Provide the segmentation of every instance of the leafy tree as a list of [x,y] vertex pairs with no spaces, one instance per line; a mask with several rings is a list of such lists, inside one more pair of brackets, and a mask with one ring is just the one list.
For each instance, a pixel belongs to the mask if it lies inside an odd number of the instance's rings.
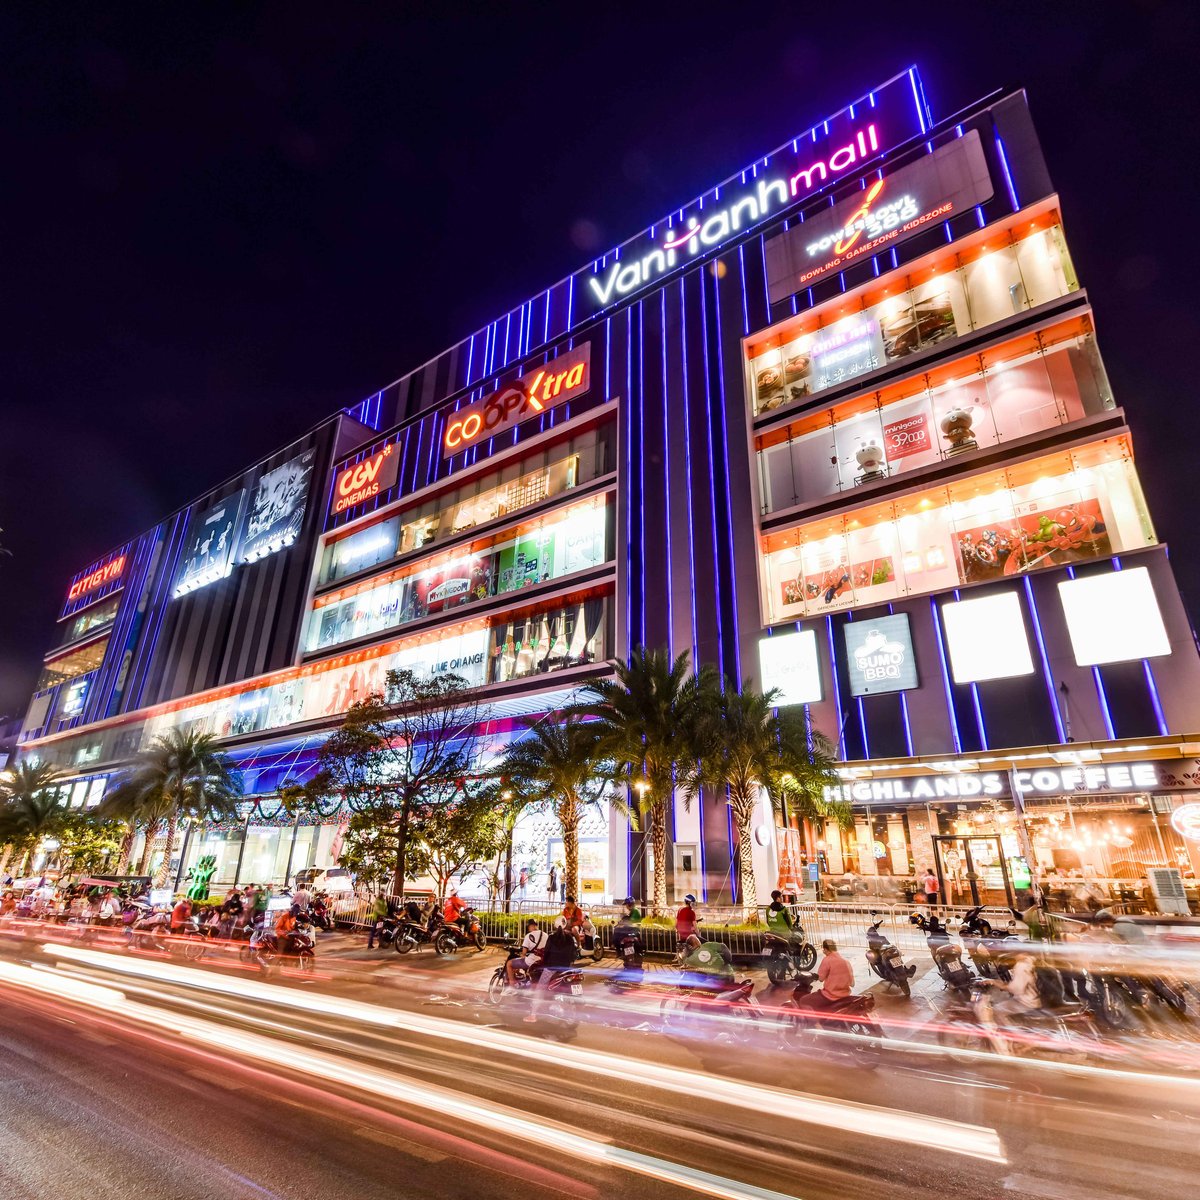
[[60,841],[59,859],[68,870],[92,873],[102,871],[115,861],[120,849],[123,827],[119,821],[99,819],[95,816],[95,810],[65,809],[62,813],[55,835]]
[[467,779],[479,776],[478,747],[474,732],[480,715],[466,679],[450,671],[427,677],[408,670],[388,672],[386,690],[352,706],[341,725],[322,746],[316,777],[302,788],[313,804],[331,794],[341,795],[355,812],[347,837],[348,855],[343,855],[344,865],[355,871],[349,860],[361,858],[365,870],[375,873],[385,844],[390,842],[392,867],[391,891],[399,896],[409,875],[409,849],[426,819],[462,798]]
[[[599,771],[601,726],[595,721],[586,721],[578,711],[566,711],[527,721],[528,733],[508,747],[497,771],[526,802],[544,804],[552,811],[562,830],[565,863],[563,878],[568,895],[579,895],[579,827],[588,807],[600,804],[607,781]],[[628,812],[622,801],[616,801],[619,807]]]
[[411,844],[409,857],[410,869],[414,875],[428,875],[436,881],[438,897],[444,897],[450,879],[478,869],[504,845],[505,832],[502,814],[496,803],[498,798],[491,790],[485,789],[478,794],[433,810],[421,821],[420,836]]
[[802,707],[773,708],[778,692],[759,693],[747,681],[739,692],[730,682],[703,715],[700,728],[700,770],[690,782],[692,786],[708,785],[726,792],[737,837],[740,890],[744,920],[757,918],[758,902],[753,865],[753,819],[760,791],[777,807],[787,802],[809,819],[850,821],[848,804],[824,800],[824,787],[836,783],[832,746],[822,734],[810,730]]
[[6,867],[13,852],[21,856],[18,873],[22,873],[29,854],[43,838],[57,834],[66,811],[55,793],[61,779],[60,772],[45,764],[22,761],[0,778],[0,845],[6,846],[2,867]]
[[135,761],[96,809],[100,818],[142,822],[146,825],[147,848],[143,854],[143,867],[148,859],[153,836],[161,824],[166,824],[166,840],[155,882],[160,888],[167,883],[180,819],[228,818],[235,815],[242,792],[241,777],[219,748],[214,735],[172,730],[136,756]]
[[654,861],[653,910],[660,913],[666,908],[666,860],[668,817],[675,788],[681,786],[686,803],[694,795],[701,722],[719,692],[719,676],[710,665],[691,673],[686,650],[672,661],[666,648],[650,651],[638,646],[627,664],[615,660],[612,664],[616,679],[592,681],[581,688],[582,700],[570,710],[595,721],[595,761],[605,764],[610,777],[626,784],[637,794],[636,806],[649,830]]
[[369,809],[351,814],[343,841],[342,851],[338,858],[339,865],[351,872],[359,885],[364,886],[372,893],[383,893],[391,891],[396,865],[396,839],[394,825],[398,818],[397,808],[386,800],[380,800]]

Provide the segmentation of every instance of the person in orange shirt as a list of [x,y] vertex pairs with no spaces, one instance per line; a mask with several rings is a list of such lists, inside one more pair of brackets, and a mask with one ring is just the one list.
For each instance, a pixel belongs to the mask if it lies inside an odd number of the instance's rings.
[[577,903],[574,895],[568,895],[561,915],[569,932],[579,941],[581,937],[581,929],[586,919],[585,913]]
[[464,910],[468,907],[456,891],[452,891],[446,898],[443,913],[443,918],[446,924],[456,923]]
[[821,988],[795,1001],[797,1008],[825,1010],[835,1007],[837,1002],[850,996],[854,985],[853,969],[849,962],[837,952],[836,943],[831,939],[826,939],[822,942],[823,958],[817,973]]

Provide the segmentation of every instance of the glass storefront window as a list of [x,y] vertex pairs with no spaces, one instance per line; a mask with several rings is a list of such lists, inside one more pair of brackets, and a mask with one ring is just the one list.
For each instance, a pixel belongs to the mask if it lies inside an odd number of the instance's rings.
[[562,605],[520,617],[493,628],[489,656],[489,681],[500,682],[602,660],[607,656],[606,635],[607,604],[601,597]]
[[768,618],[771,622],[877,603],[901,595],[927,593],[1097,558],[1154,544],[1155,538],[1132,461],[1123,439],[1117,438],[961,480],[887,503],[871,506],[767,536],[764,566]]
[[800,417],[785,430],[768,435],[779,440],[757,451],[763,512],[774,512],[957,457],[962,454],[1020,438],[1111,409],[1114,403],[1091,335],[1074,322],[1069,335],[1030,335],[915,377],[900,380],[883,391],[862,396],[825,412]]
[[537,504],[607,473],[615,466],[612,428],[611,424],[592,428],[535,456],[478,477],[460,487],[445,492],[403,512],[370,525],[327,544],[322,555],[319,584],[331,582],[410,553]]
[[1060,297],[1079,287],[1058,225],[1032,231],[1019,240],[1000,230],[978,247],[951,253],[943,260],[893,279],[881,292],[852,298],[836,310],[805,314],[782,328],[775,344],[753,357],[749,362],[750,390],[756,416],[847,382],[914,353]]
[[69,644],[97,629],[114,622],[122,598],[118,594],[99,604],[91,606],[80,613],[71,620],[62,641],[63,646]]
[[108,637],[55,659],[45,665],[37,684],[38,691],[94,671],[101,665],[108,645]]
[[316,598],[308,626],[304,648],[310,653],[380,632],[438,613],[575,573],[607,562],[608,503],[604,497],[595,497],[551,515],[487,547],[466,553],[446,554],[415,569]]

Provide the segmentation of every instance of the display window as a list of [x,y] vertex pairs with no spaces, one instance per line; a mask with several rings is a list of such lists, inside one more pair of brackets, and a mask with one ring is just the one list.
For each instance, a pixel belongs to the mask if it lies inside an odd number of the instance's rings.
[[767,536],[764,564],[768,618],[771,622],[879,603],[903,595],[927,593],[1100,558],[1151,545],[1155,539],[1127,443],[1119,437],[954,482],[891,502],[866,507]]
[[66,624],[66,631],[62,641],[62,645],[67,645],[115,621],[122,597],[117,595],[82,611]]
[[97,669],[103,661],[106,652],[109,638],[105,637],[71,652],[52,659],[46,663],[39,679],[36,690],[39,691],[89,673]]
[[1087,321],[1075,320],[1056,330],[1025,336],[858,397],[830,410],[800,418],[760,439],[757,455],[763,512],[771,512],[802,504],[1043,431],[1111,409],[1114,402]]
[[1022,236],[1003,229],[964,242],[830,306],[798,316],[754,338],[748,346],[748,387],[756,416],[865,376],[885,365],[1063,296],[1078,288],[1060,227],[1048,218],[1031,222]]
[[569,575],[607,562],[608,503],[604,497],[595,497],[569,507],[488,546],[442,557],[415,569],[318,597],[310,616],[305,645],[307,653],[321,650],[492,597]]
[[587,664],[602,660],[607,656],[606,639],[607,602],[597,597],[519,616],[493,627],[489,657],[489,681],[503,682],[567,667]]
[[608,424],[590,429],[535,456],[476,477],[471,482],[445,492],[410,509],[367,526],[327,544],[323,553],[318,584],[330,583],[438,543],[560,495],[613,469],[612,425]]

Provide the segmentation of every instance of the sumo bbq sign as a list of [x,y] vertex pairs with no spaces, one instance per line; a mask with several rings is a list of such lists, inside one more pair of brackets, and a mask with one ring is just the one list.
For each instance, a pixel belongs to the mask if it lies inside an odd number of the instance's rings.
[[451,456],[536,416],[566,401],[584,395],[590,386],[590,343],[584,343],[499,389],[481,401],[447,414],[443,446],[443,456]]
[[373,455],[359,462],[346,467],[336,477],[331,505],[331,514],[336,515],[365,502],[394,486],[397,480],[398,459],[394,452],[394,443],[389,443]]

